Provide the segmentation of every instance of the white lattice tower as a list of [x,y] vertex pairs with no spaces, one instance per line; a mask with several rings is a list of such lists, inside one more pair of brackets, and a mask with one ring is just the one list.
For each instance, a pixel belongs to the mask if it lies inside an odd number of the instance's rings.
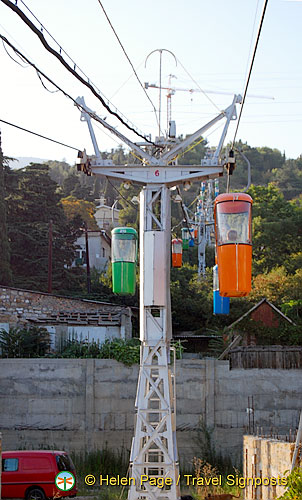
[[[142,164],[114,165],[111,160],[102,159],[91,126],[89,128],[96,155],[88,157],[85,150],[79,153],[77,162],[78,168],[89,175],[94,174],[126,182],[138,183],[144,187],[141,193],[140,206],[140,335],[142,343],[140,368],[136,401],[137,416],[130,460],[130,478],[135,478],[135,484],[131,481],[127,500],[177,500],[180,496],[178,481],[179,476],[176,440],[175,407],[175,372],[173,380],[170,361],[171,321],[170,280],[171,228],[170,199],[170,188],[183,183],[215,178],[223,174],[223,165],[220,161],[219,156],[230,121],[236,119],[236,103],[241,102],[241,96],[234,96],[232,105],[184,140],[173,145],[168,141],[164,150],[154,156],[149,143],[135,144],[86,106],[84,98],[78,97],[76,102],[82,111],[81,118],[89,124],[91,116],[131,148],[142,160]],[[227,119],[217,148],[213,158],[202,160],[200,165],[176,165],[173,159],[210,128],[223,118]],[[150,479],[171,479],[171,485],[161,488],[154,486],[147,481],[141,481],[142,476]],[[158,146],[162,147],[164,142],[160,141]]]
[[[178,476],[179,476],[176,440],[175,409],[175,396],[170,364],[171,315],[169,282],[170,275],[170,190],[165,186],[147,185],[141,193],[140,228],[140,284],[141,304],[140,327],[142,344],[141,351],[141,359],[136,401],[137,416],[130,460],[130,477],[135,477],[135,483],[130,487],[128,499],[175,499],[179,497]],[[172,484],[159,489],[148,481],[141,482],[146,476],[150,479],[155,478],[171,478]]]

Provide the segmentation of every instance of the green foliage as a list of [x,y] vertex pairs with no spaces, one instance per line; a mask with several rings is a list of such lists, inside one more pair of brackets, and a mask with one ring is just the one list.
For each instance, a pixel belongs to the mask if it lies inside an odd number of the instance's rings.
[[119,339],[107,340],[101,345],[100,350],[100,358],[105,359],[114,359],[128,366],[130,366],[135,363],[139,363],[140,357],[140,341],[135,338],[127,340]]
[[65,216],[63,209],[61,205],[56,183],[50,179],[48,165],[32,164],[22,170],[9,171],[7,175],[7,199],[8,209],[7,222],[11,248],[11,266],[13,274],[13,283],[16,287],[47,291],[48,258],[49,222],[53,220],[53,290],[61,290],[67,281],[67,270],[74,258],[75,252],[74,242],[79,234]]
[[197,441],[199,448],[199,456],[202,461],[215,467],[220,474],[224,474],[233,473],[234,471],[232,463],[230,456],[222,456],[220,452],[217,451],[213,440],[213,433],[214,429],[207,426],[204,421],[200,419],[197,435]]
[[263,186],[251,186],[248,192],[253,197],[253,268],[254,274],[258,274],[270,272],[274,267],[285,265],[293,271],[293,267],[292,255],[298,265],[297,253],[301,251],[302,243],[302,209],[285,200],[280,190],[270,183],[267,187]]
[[302,317],[302,299],[299,299],[295,300],[290,300],[286,302],[281,305],[281,311],[286,315],[291,318],[295,320],[300,317],[301,319]]
[[[129,451],[123,446],[119,449],[115,451],[108,448],[107,443],[104,449],[77,453],[73,451],[70,455],[75,467],[77,474],[78,486],[83,494],[91,492],[91,487],[85,487],[84,480],[85,476],[92,473],[97,479],[100,475],[114,477],[118,476],[122,477],[126,477],[129,464]],[[107,490],[102,486],[102,499],[106,498]],[[108,488],[109,495],[112,488]],[[120,490],[119,494],[116,498],[120,498]],[[99,491],[99,486],[96,492],[97,494]],[[109,498],[112,498],[112,491],[111,494]]]
[[212,290],[212,279],[210,270],[206,279],[199,279],[195,268],[186,264],[181,269],[172,269],[171,274],[171,292],[172,314],[172,318],[174,329],[178,331],[199,330],[203,325],[206,326],[212,314],[212,299],[209,297]]
[[299,300],[302,295],[302,269],[297,269],[294,274],[288,274],[284,266],[280,267],[277,267],[267,273],[259,274],[254,277],[252,290],[249,297],[250,300],[257,302],[264,297],[273,302],[280,307],[281,307],[283,303],[293,300]]
[[5,199],[5,186],[4,163],[4,159],[1,146],[1,134],[0,137],[0,236],[1,234],[0,243],[0,283],[3,285],[10,285],[12,281],[12,275],[10,265],[10,248],[7,231],[7,216],[6,211],[7,211]]
[[[235,145],[236,150],[241,150],[251,163],[251,171],[252,183],[255,185],[266,185],[274,180],[274,172],[276,173],[283,169],[285,160],[285,156],[277,149],[273,149],[266,147],[252,147],[239,141]],[[231,184],[232,190],[242,190],[247,184],[247,163],[237,152],[236,157],[236,168],[231,178]],[[226,176],[221,184],[225,187],[226,185]]]
[[284,195],[285,199],[290,200],[297,197],[301,195],[302,189],[302,154],[298,159],[292,159],[286,160],[281,169],[272,169],[272,180],[277,187],[281,190]]
[[[94,342],[89,343],[86,341],[68,340],[60,353],[48,355],[48,357],[77,358],[114,359],[128,366],[139,363],[140,361],[140,340],[137,338],[133,338],[125,340],[116,338],[111,340],[107,339],[101,344]],[[182,357],[183,348],[180,342],[170,343],[175,349],[177,360]]]
[[[205,155],[207,144],[207,140],[202,138],[201,138],[194,144],[187,148],[184,153],[182,153],[178,161],[179,165],[200,165],[200,161],[205,157]],[[190,136],[186,135],[185,139]],[[179,138],[182,140],[182,136]]]
[[[287,488],[286,492],[277,500],[300,500],[302,497],[302,469],[301,467],[297,467],[293,469],[293,470],[287,477]],[[290,471],[286,471],[285,474],[289,472]]]
[[295,325],[290,324],[285,320],[281,319],[278,327],[270,327],[266,326],[261,323],[250,318],[246,319],[243,319],[238,326],[236,324],[236,330],[239,329],[243,333],[248,334],[248,333],[257,335],[257,343],[261,345],[302,345],[302,322]]
[[215,333],[217,334],[218,332],[218,335],[217,335],[211,339],[210,340],[208,344],[208,352],[207,354],[211,356],[218,357],[225,350],[226,346],[222,336],[220,332],[219,331]]
[[111,340],[107,339],[101,345],[95,342],[90,343],[73,340],[67,342],[65,347],[57,357],[70,358],[87,358],[110,359],[114,359],[128,366],[130,366],[135,363],[139,363],[140,355],[140,341],[136,338],[126,340],[120,339],[115,339]]
[[8,333],[4,329],[0,330],[0,349],[2,358],[21,358],[40,357],[45,355],[49,349],[50,345],[49,340],[49,333],[45,328],[33,327],[26,328],[10,328]]

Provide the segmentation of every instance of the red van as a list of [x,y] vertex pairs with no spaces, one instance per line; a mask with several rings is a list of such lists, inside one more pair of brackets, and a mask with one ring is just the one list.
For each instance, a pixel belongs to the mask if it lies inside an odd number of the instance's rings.
[[[6,451],[2,452],[2,470],[1,483],[2,487],[1,492],[3,499],[10,498],[20,498],[28,500],[45,500],[48,498],[75,497],[77,492],[76,485],[76,475],[74,466],[71,459],[65,451],[46,451],[42,450],[38,451]],[[73,480],[71,474],[69,479],[67,471],[74,476]],[[68,489],[70,484],[73,484],[72,489]],[[55,480],[60,486],[56,487]],[[57,474],[62,473],[62,478]]]

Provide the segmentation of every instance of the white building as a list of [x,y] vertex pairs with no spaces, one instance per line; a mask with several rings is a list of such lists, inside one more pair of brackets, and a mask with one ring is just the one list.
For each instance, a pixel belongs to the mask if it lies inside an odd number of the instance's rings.
[[114,207],[116,203],[111,207],[105,204],[105,197],[100,197],[100,203],[97,207],[96,211],[94,215],[97,224],[99,228],[107,231],[119,225],[119,214],[120,210]]
[[[95,267],[97,270],[102,271],[106,270],[111,254],[111,240],[104,230],[96,231],[92,231],[88,230],[88,239],[89,261],[90,268]],[[82,266],[86,267],[87,262],[86,249],[86,242],[85,233],[83,233],[76,241],[77,250],[76,251],[77,256],[73,263],[72,267],[78,266]]]

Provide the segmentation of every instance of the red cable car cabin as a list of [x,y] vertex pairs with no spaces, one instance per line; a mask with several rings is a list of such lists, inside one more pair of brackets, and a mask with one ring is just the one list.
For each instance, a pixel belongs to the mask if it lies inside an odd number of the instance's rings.
[[251,210],[253,201],[251,197],[244,193],[220,194],[215,200],[214,211],[217,258],[219,277],[219,292],[221,296],[228,297],[239,297],[248,295],[251,290],[252,243],[251,238]]

